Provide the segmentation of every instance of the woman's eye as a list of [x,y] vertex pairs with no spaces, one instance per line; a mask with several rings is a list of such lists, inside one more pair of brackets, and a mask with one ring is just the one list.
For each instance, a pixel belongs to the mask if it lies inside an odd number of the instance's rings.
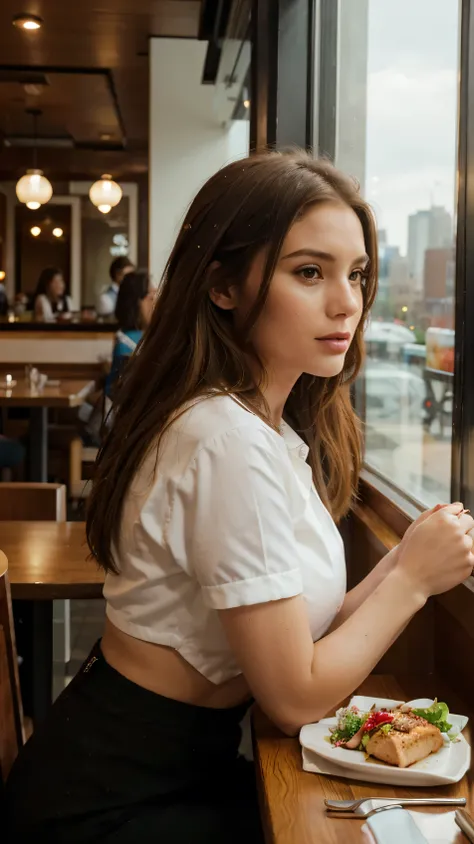
[[358,284],[365,285],[367,278],[367,272],[360,269],[354,271],[350,274],[349,279],[350,281]]
[[317,280],[322,277],[320,268],[316,266],[310,265],[299,269],[298,273],[304,280],[311,281]]

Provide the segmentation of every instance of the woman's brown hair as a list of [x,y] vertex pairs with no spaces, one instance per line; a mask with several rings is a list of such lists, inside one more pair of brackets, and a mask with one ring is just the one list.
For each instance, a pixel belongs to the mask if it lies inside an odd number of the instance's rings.
[[[360,195],[356,183],[324,160],[317,160],[303,152],[280,153],[268,152],[232,163],[218,172],[205,184],[191,204],[166,267],[151,323],[127,369],[116,398],[113,425],[100,451],[88,507],[87,534],[90,550],[105,570],[118,571],[112,548],[118,544],[123,501],[133,478],[146,455],[186,403],[216,390],[236,394],[264,419],[268,418],[262,392],[265,373],[257,384],[248,361],[252,329],[262,311],[283,242],[292,224],[316,203],[340,201],[352,208],[361,222],[370,261],[364,292],[364,312],[340,375],[327,379],[302,374],[286,402],[284,416],[306,441],[310,449],[308,458],[319,495],[337,521],[347,512],[357,484],[361,461],[360,430],[349,397],[349,386],[359,372],[363,358],[363,331],[368,312],[375,298],[377,281],[377,239],[373,213]],[[230,314],[213,305],[208,292],[213,286],[243,284],[256,255],[264,251],[266,258],[260,289],[242,334],[237,337]],[[211,264],[219,268],[210,273]]]

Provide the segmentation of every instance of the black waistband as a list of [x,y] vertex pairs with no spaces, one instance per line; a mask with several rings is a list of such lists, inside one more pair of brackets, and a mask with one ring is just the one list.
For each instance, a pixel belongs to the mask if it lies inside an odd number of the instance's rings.
[[82,691],[102,696],[104,702],[122,712],[129,709],[136,713],[140,713],[140,720],[154,721],[160,718],[169,722],[179,722],[181,728],[225,730],[240,723],[253,701],[249,700],[235,707],[218,709],[190,704],[160,695],[134,683],[108,664],[102,652],[99,640],[94,646],[80,670],[75,682],[80,685]]

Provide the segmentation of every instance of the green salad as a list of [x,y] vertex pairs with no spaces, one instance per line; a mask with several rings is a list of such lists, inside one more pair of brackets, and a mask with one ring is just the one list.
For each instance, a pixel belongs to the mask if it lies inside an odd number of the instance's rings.
[[348,746],[348,749],[365,749],[372,734],[376,731],[387,733],[396,728],[395,723],[402,714],[419,716],[438,728],[443,733],[447,734],[451,740],[455,739],[459,731],[454,729],[448,720],[449,716],[448,705],[435,699],[432,705],[427,708],[416,708],[407,711],[398,707],[394,710],[378,709],[373,707],[368,711],[363,711],[354,706],[341,708],[336,713],[337,723],[335,727],[330,729],[330,741],[333,746]]
[[449,712],[447,704],[442,702],[438,702],[436,698],[433,703],[429,708],[423,709],[413,709],[413,713],[423,718],[440,729],[441,732],[449,734],[452,729],[452,725],[448,722]]

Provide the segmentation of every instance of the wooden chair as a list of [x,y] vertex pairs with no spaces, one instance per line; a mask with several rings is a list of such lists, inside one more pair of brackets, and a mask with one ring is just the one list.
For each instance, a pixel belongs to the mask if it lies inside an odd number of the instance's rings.
[[4,782],[24,741],[23,715],[19,681],[18,666],[10,591],[8,579],[8,564],[6,556],[0,551],[0,779]]
[[58,484],[38,483],[0,483],[0,521],[66,521],[66,486]]
[[85,447],[80,438],[75,438],[70,442],[69,459],[69,495],[75,502],[88,497],[91,485],[88,479],[83,477],[83,466],[88,464],[91,466],[95,462],[98,452],[98,448],[92,447]]

